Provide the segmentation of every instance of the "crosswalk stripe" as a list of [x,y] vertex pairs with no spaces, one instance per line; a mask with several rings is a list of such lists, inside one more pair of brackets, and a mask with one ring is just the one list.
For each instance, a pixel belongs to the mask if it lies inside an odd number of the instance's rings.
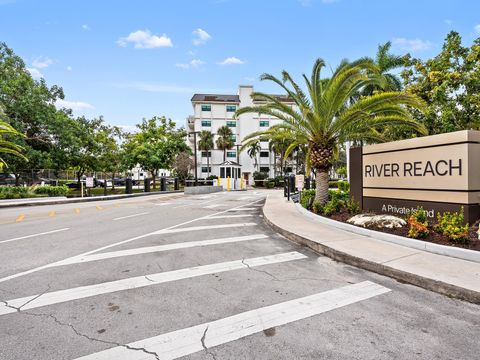
[[227,215],[211,216],[207,219],[223,219],[234,218],[247,217],[251,217],[256,215],[250,214],[236,214],[234,215]]
[[63,231],[69,230],[69,228],[62,228],[64,229],[59,229],[45,232],[34,234],[28,235],[10,239],[0,241],[0,243],[5,243],[18,240],[24,239],[41,236],[50,234]]
[[236,208],[228,210],[228,212],[246,211],[250,211],[257,210],[259,209],[251,207],[246,208],[248,207],[238,207],[240,208]]
[[[240,227],[255,226],[258,224],[254,223],[238,223],[236,224],[225,224],[217,225],[199,226],[182,228],[166,229],[157,231],[153,234],[164,234],[175,233],[193,231],[197,231],[213,229],[229,228],[234,227]],[[208,219],[212,217],[207,218]]]
[[150,253],[159,252],[195,247],[199,247],[222,244],[255,240],[268,238],[268,236],[263,234],[252,235],[206,240],[193,241],[146,247],[137,248],[117,251],[101,253],[71,258],[55,263],[55,266],[61,266],[87,262],[107,259],[128,256]]
[[156,206],[166,206],[172,204],[169,202],[163,202],[165,203],[161,203],[153,204]]
[[[392,291],[387,288],[369,281],[359,283],[328,291],[256,309],[214,321],[174,331],[121,346],[116,347],[78,358],[75,360],[144,360],[151,359],[151,353],[156,353],[159,360],[172,360],[249,336],[267,329],[288,324],[365,300]],[[140,347],[148,352],[131,351]]]
[[142,212],[144,213],[139,213],[126,216],[115,218],[112,220],[115,221],[121,220],[125,219],[139,216],[144,215],[146,215],[150,213],[148,212]]
[[203,208],[207,209],[211,209],[222,206],[222,204],[213,204],[211,205],[206,206]]
[[186,279],[210,274],[230,271],[271,264],[279,263],[307,258],[307,256],[297,252],[290,252],[260,257],[212,264],[158,273],[135,277],[114,281],[56,291],[19,298],[7,301],[0,306],[0,315],[16,312],[18,308],[24,310],[66,302],[119,291],[128,290],[145,287],[178,280]]

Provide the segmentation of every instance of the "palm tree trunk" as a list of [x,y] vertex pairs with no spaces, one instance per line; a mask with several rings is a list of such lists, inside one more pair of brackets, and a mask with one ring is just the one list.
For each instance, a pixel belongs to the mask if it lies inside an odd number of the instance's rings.
[[326,168],[317,168],[316,171],[316,177],[315,181],[316,189],[315,200],[319,202],[322,206],[328,202],[328,190],[329,186],[328,181],[329,180],[328,169]]
[[226,160],[226,149],[224,149],[223,152],[223,162],[227,161]]
[[210,173],[209,158],[209,154],[207,151],[207,178],[210,177]]

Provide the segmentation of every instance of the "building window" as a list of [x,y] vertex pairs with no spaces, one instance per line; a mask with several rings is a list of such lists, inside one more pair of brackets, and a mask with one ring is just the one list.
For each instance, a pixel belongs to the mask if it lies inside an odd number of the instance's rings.
[[206,173],[211,172],[211,167],[203,166],[201,168],[201,172],[204,173]]
[[260,120],[259,122],[259,126],[262,127],[269,127],[269,121],[267,120]]
[[226,123],[228,127],[236,127],[236,121],[227,121]]
[[211,105],[203,104],[201,106],[201,111],[211,111]]
[[204,127],[211,127],[211,120],[202,120],[201,122],[201,126]]
[[260,167],[260,172],[265,173],[269,173],[270,170],[269,167]]
[[202,157],[211,157],[211,151],[202,151],[201,154]]
[[226,156],[230,158],[235,158],[236,156],[236,152],[234,151],[227,151]]
[[229,112],[235,112],[236,110],[236,106],[234,105],[227,105],[226,107],[226,111]]
[[236,135],[231,135],[231,137],[230,137],[233,142],[236,142]]
[[221,178],[225,178],[225,169],[224,167],[220,167],[220,176]]
[[260,151],[260,157],[264,158],[268,158],[269,156],[269,152],[267,151]]

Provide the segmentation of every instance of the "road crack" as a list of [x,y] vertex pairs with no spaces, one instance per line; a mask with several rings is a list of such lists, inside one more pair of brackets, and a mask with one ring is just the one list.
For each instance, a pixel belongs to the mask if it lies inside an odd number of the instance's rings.
[[151,282],[155,282],[155,281],[151,279],[146,275],[143,276],[147,279],[147,280]]
[[275,281],[285,281],[278,278],[274,275],[264,270],[260,270],[252,267],[247,263],[245,262],[245,258],[242,259],[242,264],[246,266],[249,270],[256,271],[262,273],[263,273],[269,276]]
[[205,341],[208,329],[209,329],[209,326],[207,326],[200,340],[203,348],[205,352],[209,355],[215,360],[217,360],[216,357],[209,349],[205,344]]

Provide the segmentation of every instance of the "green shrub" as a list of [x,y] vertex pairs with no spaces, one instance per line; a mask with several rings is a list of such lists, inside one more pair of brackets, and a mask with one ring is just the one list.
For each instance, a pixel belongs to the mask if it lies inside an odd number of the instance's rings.
[[26,198],[32,196],[30,189],[31,188],[19,186],[1,186],[0,189],[0,199],[13,199]]
[[309,189],[311,190],[304,190],[301,192],[301,196],[300,203],[304,208],[309,209],[312,205],[313,201],[315,197],[315,193],[316,193],[314,189]]
[[271,189],[275,187],[275,179],[271,178],[270,178],[265,182],[265,186],[269,189]]
[[48,185],[44,186],[39,186],[34,188],[33,190],[35,194],[42,194],[47,195],[50,197],[61,196],[65,196],[69,193],[69,188],[65,186],[51,186]]
[[342,192],[335,190],[329,190],[329,200],[341,201],[339,200],[341,200],[345,202],[349,200],[349,192]]
[[285,181],[283,176],[277,176],[274,178],[275,182],[275,186],[278,187],[283,187],[285,182]]
[[429,225],[427,218],[426,213],[422,207],[418,207],[415,212],[413,212],[408,219],[409,229],[407,236],[411,238],[417,239],[421,239],[426,237],[429,233],[428,225]]
[[339,181],[338,184],[338,189],[343,192],[349,192],[350,188],[350,186],[349,182],[345,181]]
[[435,228],[436,230],[449,238],[449,240],[458,243],[466,243],[469,241],[468,234],[469,224],[464,224],[463,206],[461,211],[452,213],[448,212],[440,213],[437,216],[438,223]]
[[314,199],[312,206],[312,212],[316,213],[314,214],[319,214],[323,212],[322,206],[319,201],[315,200]]
[[347,168],[344,166],[340,166],[342,167],[338,167],[335,171],[338,175],[345,177],[347,176]]
[[361,209],[360,208],[360,204],[352,198],[350,198],[346,203],[345,207],[346,207],[347,212],[351,214],[356,214],[360,213]]
[[205,179],[207,180],[217,180],[218,177],[215,175],[210,175],[210,176]]
[[338,184],[339,182],[335,180],[331,180],[327,183],[329,183],[329,188],[338,188]]
[[263,172],[257,172],[257,171],[253,173],[253,179],[256,180],[264,180],[268,178],[268,174]]

